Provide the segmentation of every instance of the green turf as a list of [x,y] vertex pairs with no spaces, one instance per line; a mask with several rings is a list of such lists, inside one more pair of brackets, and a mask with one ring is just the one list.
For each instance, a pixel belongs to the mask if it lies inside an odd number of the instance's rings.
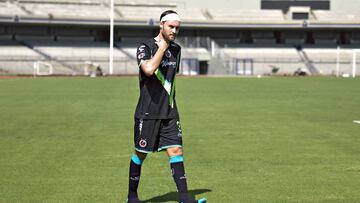
[[[206,196],[211,203],[282,203],[303,202],[356,203],[360,201],[360,124],[354,124],[352,120],[360,120],[360,79],[312,78],[179,78],[177,84],[177,101],[181,116],[184,139],[185,164],[191,192],[198,197]],[[128,165],[133,147],[133,114],[138,95],[138,82],[136,77],[120,77],[116,78],[48,78],[0,80],[0,202],[124,202],[127,193]],[[176,202],[176,190],[170,174],[168,160],[163,152],[150,155],[144,164],[139,194],[147,202]]]

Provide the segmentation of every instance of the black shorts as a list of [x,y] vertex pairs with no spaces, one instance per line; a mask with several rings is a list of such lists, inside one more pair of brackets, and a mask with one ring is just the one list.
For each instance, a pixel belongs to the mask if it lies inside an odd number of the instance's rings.
[[135,150],[140,152],[147,153],[159,151],[172,147],[182,147],[182,132],[179,119],[178,118],[172,119],[141,119],[135,118],[134,133],[134,138]]

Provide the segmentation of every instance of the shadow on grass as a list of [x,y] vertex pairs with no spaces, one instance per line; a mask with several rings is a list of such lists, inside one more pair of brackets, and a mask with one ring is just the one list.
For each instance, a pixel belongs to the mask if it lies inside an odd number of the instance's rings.
[[[144,200],[142,201],[148,203],[153,202],[163,202],[174,201],[178,201],[178,193],[176,192],[170,192],[163,195],[157,196],[147,200]],[[195,195],[198,195],[204,193],[211,192],[211,190],[209,189],[196,189],[194,190],[189,190],[190,195],[193,197],[195,197]]]

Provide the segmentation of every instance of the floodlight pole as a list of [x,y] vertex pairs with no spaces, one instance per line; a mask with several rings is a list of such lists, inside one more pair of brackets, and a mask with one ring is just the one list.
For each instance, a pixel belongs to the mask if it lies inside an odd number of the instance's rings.
[[352,77],[355,78],[356,72],[356,51],[354,48],[353,53],[353,62],[352,73]]
[[114,33],[114,0],[111,0],[110,7],[110,42],[109,59],[109,74],[112,75],[113,73],[113,57]]
[[337,46],[337,58],[336,73],[336,77],[339,77],[340,63],[339,65],[340,61],[340,46]]
[[212,57],[215,57],[216,53],[215,52],[215,41],[213,40],[211,40],[211,53]]

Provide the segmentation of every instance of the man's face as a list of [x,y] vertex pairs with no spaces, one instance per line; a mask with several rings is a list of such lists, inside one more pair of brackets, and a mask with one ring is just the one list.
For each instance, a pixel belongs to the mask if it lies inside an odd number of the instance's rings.
[[180,22],[178,21],[164,21],[166,22],[161,22],[162,27],[161,31],[163,36],[165,39],[166,40],[170,42],[170,41],[174,41],[179,31],[180,26]]

